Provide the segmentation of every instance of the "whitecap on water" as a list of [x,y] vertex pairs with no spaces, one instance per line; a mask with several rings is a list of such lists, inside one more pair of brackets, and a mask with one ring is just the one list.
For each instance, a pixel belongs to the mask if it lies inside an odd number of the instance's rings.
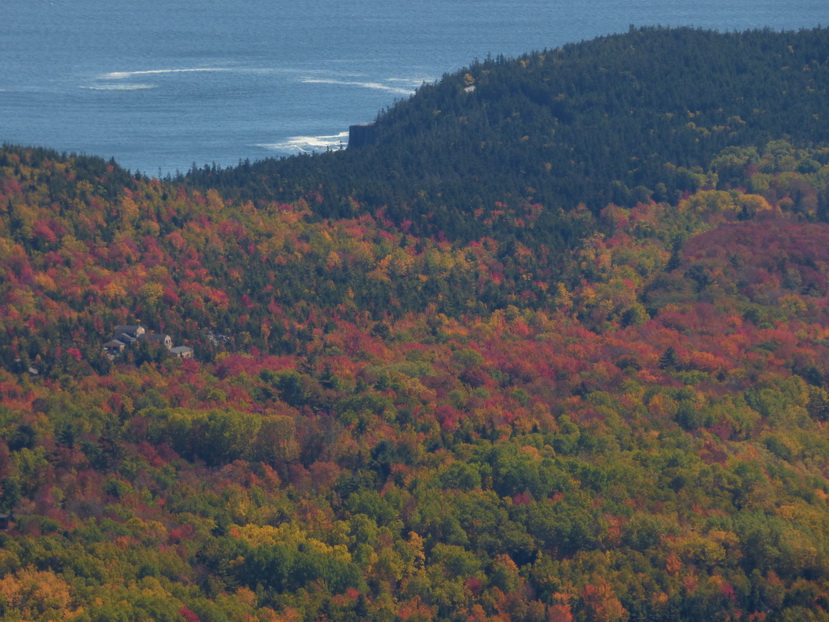
[[408,89],[379,82],[343,80],[331,78],[303,78],[301,82],[309,84],[326,84],[350,86],[386,91],[399,94],[408,95],[412,94],[415,89],[413,88]]
[[317,151],[332,150],[338,150],[345,147],[347,142],[349,133],[346,131],[335,135],[309,136],[298,136],[290,137],[284,142],[256,144],[257,147],[280,152],[305,153]]
[[114,85],[101,85],[81,86],[82,89],[98,91],[133,91],[153,89],[157,88],[156,85],[144,84],[118,84]]
[[426,77],[420,78],[388,78],[384,80],[387,82],[394,82],[398,83],[407,84],[415,88],[420,86],[425,83],[429,83],[434,81],[434,78]]
[[117,80],[126,79],[140,75],[153,75],[168,74],[187,73],[210,72],[219,72],[228,71],[231,69],[220,67],[203,67],[199,68],[190,68],[160,69],[110,72],[99,76],[99,79],[110,80]]

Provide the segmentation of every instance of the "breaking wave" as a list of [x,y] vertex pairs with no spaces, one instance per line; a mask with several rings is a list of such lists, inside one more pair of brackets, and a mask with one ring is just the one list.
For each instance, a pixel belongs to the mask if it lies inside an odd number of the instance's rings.
[[117,85],[96,86],[98,85],[90,86],[82,86],[81,88],[88,90],[101,91],[133,91],[155,89],[157,85],[143,84],[115,84]]
[[[363,88],[379,90],[405,95],[409,95],[413,93],[416,88],[403,88],[379,82],[363,81],[354,81],[329,78],[303,78],[301,82],[309,84],[329,84],[351,86],[355,86]],[[385,80],[387,82],[392,80]]]
[[434,81],[434,78],[425,77],[420,78],[388,78],[384,81],[389,82],[395,82],[400,83],[407,84],[415,88],[420,86],[425,83],[429,83]]
[[347,142],[349,133],[346,131],[335,135],[309,136],[298,136],[290,137],[284,142],[256,144],[256,146],[265,149],[282,152],[305,153],[316,151],[322,151],[331,149],[338,150],[345,147]]
[[110,72],[99,76],[99,79],[108,80],[120,80],[142,75],[154,75],[165,74],[188,73],[211,72],[219,72],[228,71],[231,69],[219,67],[207,67],[205,68],[191,68],[169,69],[159,69],[132,71]]

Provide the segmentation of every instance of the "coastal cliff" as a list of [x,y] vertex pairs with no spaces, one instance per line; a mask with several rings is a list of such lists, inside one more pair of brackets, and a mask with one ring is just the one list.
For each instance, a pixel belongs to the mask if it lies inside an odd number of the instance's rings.
[[374,143],[376,138],[376,130],[374,122],[367,124],[363,124],[351,125],[349,128],[349,135],[348,148],[357,148],[369,145]]

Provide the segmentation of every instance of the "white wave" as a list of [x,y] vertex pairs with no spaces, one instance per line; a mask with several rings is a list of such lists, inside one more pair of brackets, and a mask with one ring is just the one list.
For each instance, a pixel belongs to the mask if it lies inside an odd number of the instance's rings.
[[332,149],[336,150],[344,147],[347,142],[349,133],[347,131],[334,135],[310,136],[294,136],[283,142],[257,144],[256,146],[262,148],[275,151],[308,152]]
[[425,83],[429,83],[434,81],[434,78],[425,77],[420,78],[387,78],[385,82],[394,82],[399,83],[408,84],[416,88],[420,86]]
[[102,75],[99,79],[112,80],[116,80],[127,79],[135,76],[144,75],[172,74],[179,73],[217,72],[229,71],[231,69],[219,67],[207,67],[203,68],[160,69],[132,71],[110,72]]
[[382,90],[405,95],[409,95],[414,92],[415,88],[406,89],[377,82],[357,81],[353,81],[323,78],[304,78],[301,82],[311,84],[332,84],[350,86],[354,86],[371,89]]
[[88,90],[103,91],[132,91],[153,89],[157,88],[156,85],[144,84],[119,84],[115,85],[98,86],[96,85],[90,86],[82,86],[81,88]]

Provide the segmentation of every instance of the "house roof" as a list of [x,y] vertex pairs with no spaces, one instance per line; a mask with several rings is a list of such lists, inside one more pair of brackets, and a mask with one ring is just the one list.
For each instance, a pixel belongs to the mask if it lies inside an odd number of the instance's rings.
[[188,346],[176,346],[178,347],[171,348],[170,352],[174,355],[180,357],[187,357],[192,356],[193,352],[192,348]]

